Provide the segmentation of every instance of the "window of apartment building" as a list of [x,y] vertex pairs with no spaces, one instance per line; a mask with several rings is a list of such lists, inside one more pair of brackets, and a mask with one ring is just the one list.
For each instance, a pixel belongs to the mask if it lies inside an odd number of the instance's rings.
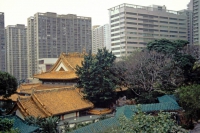
[[160,30],[160,32],[168,32],[168,30]]
[[168,22],[166,21],[160,21],[160,23],[164,23],[168,24]]
[[168,18],[171,20],[177,20],[177,18]]
[[127,27],[127,29],[136,29],[138,28],[132,27]]
[[127,42],[127,44],[137,44],[137,42]]
[[170,33],[179,33],[176,31],[170,31]]
[[170,37],[177,37],[177,35],[170,35]]
[[179,23],[179,25],[185,25],[185,23]]
[[137,15],[137,13],[127,12],[126,13],[126,14],[135,15]]
[[164,28],[168,28],[168,26],[166,26],[160,25],[160,27]]
[[164,19],[168,19],[168,17],[164,17],[160,16],[160,18]]
[[178,27],[169,26],[169,28],[174,29],[178,29]]
[[186,32],[178,32],[181,34],[186,34]]
[[126,19],[135,20],[137,20],[137,18],[127,17],[126,18]]
[[169,24],[178,24],[175,22],[169,22]]
[[132,24],[137,25],[137,23],[131,22],[126,22],[126,24]]
[[137,39],[137,37],[127,37],[127,39]]

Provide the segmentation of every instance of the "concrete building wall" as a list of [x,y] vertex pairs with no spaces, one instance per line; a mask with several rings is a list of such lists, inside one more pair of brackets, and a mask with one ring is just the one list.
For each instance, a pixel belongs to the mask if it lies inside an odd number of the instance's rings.
[[[38,67],[38,59],[43,58],[58,58],[61,53],[63,52],[67,53],[72,52],[82,52],[83,49],[86,49],[86,52],[89,52],[92,48],[91,18],[89,17],[83,17],[72,14],[63,15],[59,15],[55,13],[48,12],[46,13],[36,13],[33,18],[34,20],[34,50],[32,50],[36,53],[34,54],[34,58],[30,58],[30,64],[34,62],[36,64],[33,66],[35,71],[31,73],[37,73]],[[27,45],[32,45],[29,40]],[[30,24],[28,22],[28,28],[30,28]],[[30,35],[31,30],[28,30],[28,31]],[[31,38],[33,37],[29,38],[27,39],[33,39]]]
[[6,71],[6,48],[5,37],[5,33],[4,18],[4,13],[2,12],[0,12],[0,71]]
[[129,4],[122,4],[115,7],[109,9],[110,20],[111,32],[111,49],[114,54],[118,57],[125,56],[132,53],[134,50],[139,49],[146,46],[146,44],[150,41],[157,39],[165,38],[171,40],[181,39],[183,40],[187,39],[187,15],[183,13],[175,11],[167,10],[165,6],[156,6],[156,5],[149,7],[135,5]]
[[7,70],[10,74],[14,76],[19,80],[26,79],[27,77],[27,40],[27,30],[25,26],[26,25],[18,24],[16,25],[11,26],[11,25],[6,27],[6,32],[7,46],[6,50],[7,48]]

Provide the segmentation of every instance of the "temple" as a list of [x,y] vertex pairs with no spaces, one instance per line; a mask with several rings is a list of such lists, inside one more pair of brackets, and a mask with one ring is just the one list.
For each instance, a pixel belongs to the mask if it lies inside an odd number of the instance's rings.
[[81,66],[81,63],[84,59],[84,53],[78,54],[80,53],[70,53],[68,54],[62,53],[55,64],[53,65],[51,69],[46,72],[39,74],[34,75],[34,79],[35,78],[39,79],[40,83],[34,84],[31,83],[27,84],[21,84],[17,90],[18,94],[18,98],[12,100],[16,100],[16,104],[14,108],[11,112],[16,112],[17,116],[23,119],[28,116],[41,117],[43,118],[53,116],[58,116],[62,120],[69,118],[79,117],[80,116],[85,115],[86,112],[94,106],[91,102],[83,98],[83,94],[81,93],[80,89],[76,88],[76,85],[78,78],[75,72],[75,69],[77,65]]

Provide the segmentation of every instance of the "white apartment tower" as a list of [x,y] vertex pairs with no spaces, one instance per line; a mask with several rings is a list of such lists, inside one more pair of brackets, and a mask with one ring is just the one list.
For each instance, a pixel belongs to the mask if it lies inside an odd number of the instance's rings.
[[136,49],[140,48],[145,47],[148,42],[157,39],[165,38],[170,40],[174,40],[178,39],[187,40],[187,16],[185,13],[176,11],[167,10],[165,6],[155,6],[157,5],[149,6],[143,6],[128,4],[123,4],[119,5],[109,9],[110,20],[111,32],[111,49],[112,51],[117,57],[126,56],[131,53]]
[[97,25],[93,26],[92,31],[92,53],[96,54],[98,50],[98,49],[102,49],[102,48],[106,47],[107,50],[111,51],[110,38],[110,28],[109,24],[106,24],[102,26]]
[[7,72],[8,72],[19,80],[26,79],[27,79],[27,37],[26,39],[27,31],[25,25],[19,24],[15,25],[10,25],[6,27],[6,31],[7,47],[6,46],[7,54]]
[[6,49],[5,38],[5,34],[4,19],[4,13],[2,12],[0,12],[0,71],[6,71]]
[[84,49],[88,52],[93,49],[92,48],[91,17],[83,17],[72,14],[63,15],[59,15],[55,13],[48,12],[46,13],[37,13],[32,17],[28,18],[28,36],[27,40],[28,44],[28,66],[29,64],[28,71],[28,76],[31,77],[36,73],[37,73],[38,67],[38,60],[42,58],[58,58],[61,53],[63,52],[67,53],[72,52],[80,52]]

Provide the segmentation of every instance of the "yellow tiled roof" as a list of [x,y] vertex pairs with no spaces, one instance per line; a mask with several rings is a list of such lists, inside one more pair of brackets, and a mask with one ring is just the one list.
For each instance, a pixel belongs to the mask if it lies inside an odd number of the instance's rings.
[[80,110],[91,108],[93,107],[93,104],[90,102],[86,100],[84,100],[82,96],[78,90],[73,88],[56,88],[58,89],[40,90],[34,91],[32,95],[28,98],[19,99],[17,102],[17,104],[24,116],[28,116],[31,115],[37,117],[37,116],[44,117],[61,114],[68,113]]
[[[77,65],[80,66],[81,66],[81,63],[84,59],[84,54],[74,53],[70,53],[68,54],[62,53],[59,58],[56,62],[52,67],[51,69],[44,73],[34,75],[35,78],[42,79],[55,79],[57,80],[62,79],[67,80],[74,79],[78,78],[76,74],[75,73],[75,69]],[[67,68],[67,71],[58,71],[57,69],[61,63]]]
[[65,79],[63,80],[77,79],[78,78],[75,72],[73,71],[50,71],[52,72],[47,72],[33,76],[36,78],[41,79],[51,79],[58,80],[62,80]]

